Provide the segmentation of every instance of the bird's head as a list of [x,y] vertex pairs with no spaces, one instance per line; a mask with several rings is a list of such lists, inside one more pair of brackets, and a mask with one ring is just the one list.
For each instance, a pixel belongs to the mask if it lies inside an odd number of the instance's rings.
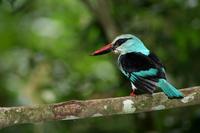
[[111,52],[113,52],[117,54],[124,54],[132,52],[139,52],[144,54],[147,55],[149,54],[149,50],[146,48],[141,40],[135,36],[130,34],[122,34],[124,35],[120,35],[115,38],[111,43],[106,45],[92,53],[92,55],[100,55],[105,54]]

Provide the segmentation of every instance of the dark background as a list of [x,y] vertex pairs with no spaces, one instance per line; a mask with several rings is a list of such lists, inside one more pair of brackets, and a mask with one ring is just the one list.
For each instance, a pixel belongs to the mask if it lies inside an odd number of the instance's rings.
[[[158,55],[167,68],[168,78],[177,88],[185,88],[199,85],[200,77],[199,71],[200,67],[200,1],[198,0],[124,0],[56,0],[0,0],[0,106],[11,106],[26,105],[58,102],[75,99],[88,99],[113,97],[130,95],[130,84],[120,72],[117,67],[116,63],[117,57],[111,54],[97,57],[88,56],[92,51],[111,41],[117,35],[126,33],[130,33],[135,35],[141,39],[149,49]],[[50,122],[34,124],[26,124],[10,127],[0,130],[1,133],[10,133],[14,132],[27,133],[53,133],[57,132],[64,133],[78,132],[82,133],[93,132],[99,133],[103,132],[126,133],[144,132],[155,133],[168,133],[196,132],[200,131],[200,108],[197,106],[144,113],[125,115],[112,116],[101,118],[90,118],[82,120],[62,121]]]

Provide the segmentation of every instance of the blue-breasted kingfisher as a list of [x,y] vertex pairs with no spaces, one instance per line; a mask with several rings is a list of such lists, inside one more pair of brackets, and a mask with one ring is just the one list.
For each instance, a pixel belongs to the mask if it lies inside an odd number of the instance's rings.
[[154,53],[150,52],[141,40],[135,36],[130,34],[124,34],[116,37],[111,43],[106,45],[92,53],[93,56],[105,54],[111,52],[115,52],[113,53],[119,54],[118,60],[118,64],[119,68],[124,75],[128,78],[131,83],[132,89],[131,96],[135,96],[135,90],[137,89],[143,91],[143,92],[153,94],[153,92],[157,89],[155,88],[160,88],[168,98],[172,99],[174,98],[178,99],[179,98],[183,98],[184,96],[183,94],[167,81],[166,76],[165,67]]

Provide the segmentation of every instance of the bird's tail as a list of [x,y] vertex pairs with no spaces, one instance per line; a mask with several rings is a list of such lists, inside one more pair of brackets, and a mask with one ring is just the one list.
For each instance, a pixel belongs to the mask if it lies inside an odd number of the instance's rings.
[[160,87],[163,91],[168,97],[168,98],[173,99],[174,98],[178,99],[179,98],[183,98],[184,96],[182,93],[173,86],[167,81],[164,79],[159,79],[159,81],[157,85],[159,86],[157,87]]

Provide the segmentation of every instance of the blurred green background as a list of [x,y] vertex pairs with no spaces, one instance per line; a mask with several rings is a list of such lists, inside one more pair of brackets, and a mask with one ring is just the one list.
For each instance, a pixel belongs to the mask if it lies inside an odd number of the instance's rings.
[[[83,0],[64,0],[60,1],[52,0],[0,0],[0,106],[13,106],[59,102],[74,99],[88,99],[113,97],[130,95],[130,84],[120,72],[117,67],[116,62],[117,57],[111,54],[97,57],[88,56],[90,53],[105,44],[109,42],[117,35],[125,33],[130,33],[139,37],[146,45],[152,51],[157,54],[167,68],[168,78],[176,87],[181,88],[190,87],[199,85],[200,77],[199,71],[200,67],[200,0],[165,0],[161,1],[157,0]],[[112,116],[101,118],[91,118],[80,120],[48,122],[44,123],[18,125],[0,130],[1,133],[10,133],[14,132],[27,133],[56,133],[66,133],[79,132],[83,133],[94,132],[99,133],[103,132],[128,133],[142,132],[157,133],[161,132],[168,133],[195,132],[200,131],[200,108],[197,106],[138,114]]]

